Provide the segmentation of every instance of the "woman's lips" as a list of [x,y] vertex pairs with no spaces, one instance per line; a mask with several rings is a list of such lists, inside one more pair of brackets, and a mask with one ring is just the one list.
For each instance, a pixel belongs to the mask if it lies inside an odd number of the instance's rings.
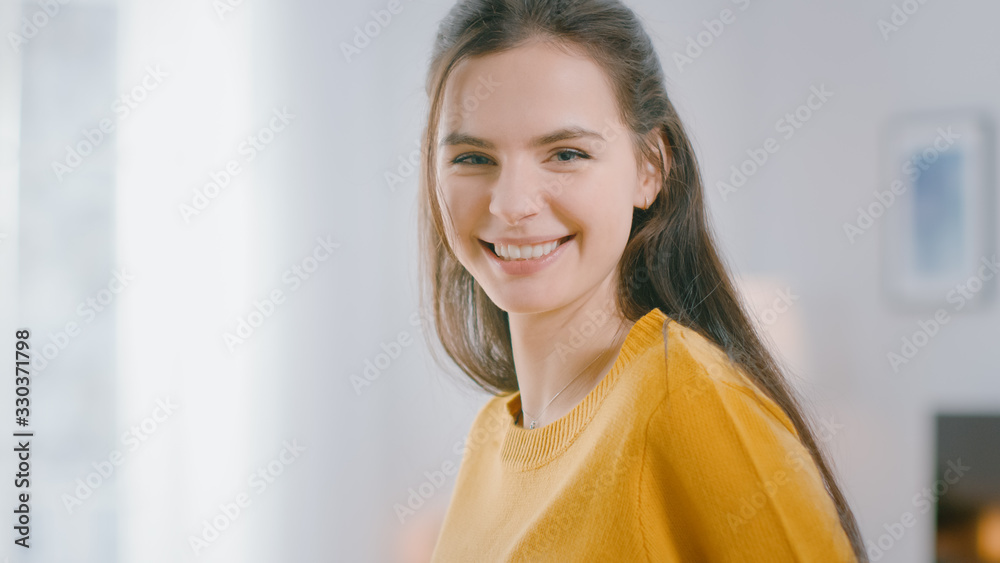
[[553,241],[557,241],[557,245],[545,254],[536,258],[506,258],[499,255],[496,250],[497,244],[478,239],[480,244],[498,259],[508,261],[514,261],[537,260],[546,257],[554,252],[566,242],[575,237],[575,234],[571,234],[557,239],[553,239],[540,243],[536,243],[529,245],[515,245],[518,246],[538,246],[542,244],[550,243]]
[[491,244],[481,240],[480,243],[491,262],[507,275],[517,276],[533,274],[547,267],[554,262],[564,253],[566,248],[575,240],[575,234],[559,239],[560,243],[546,255],[536,258],[507,260],[496,254]]

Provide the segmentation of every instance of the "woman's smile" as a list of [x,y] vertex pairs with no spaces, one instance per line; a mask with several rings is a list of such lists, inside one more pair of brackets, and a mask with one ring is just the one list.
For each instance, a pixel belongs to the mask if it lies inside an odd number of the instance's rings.
[[491,251],[500,258],[506,260],[518,260],[535,259],[546,256],[557,248],[558,246],[567,241],[575,235],[568,235],[560,238],[550,238],[541,242],[531,242],[531,243],[515,241],[500,240],[489,242],[480,239],[481,244],[488,246]]
[[492,263],[496,264],[503,272],[509,275],[526,275],[535,273],[548,266],[564,253],[564,248],[575,239],[575,233],[564,237],[533,245],[515,245],[502,242],[492,243],[479,239],[480,245]]

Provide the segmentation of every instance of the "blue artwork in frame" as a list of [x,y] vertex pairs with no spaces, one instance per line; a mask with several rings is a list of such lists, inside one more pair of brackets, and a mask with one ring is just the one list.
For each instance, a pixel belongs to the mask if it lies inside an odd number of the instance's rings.
[[961,272],[963,247],[970,242],[966,240],[963,225],[966,220],[964,207],[962,163],[964,159],[959,148],[951,152],[942,154],[914,181],[914,244],[916,271],[922,275],[932,275],[938,272]]
[[924,312],[942,308],[950,313],[973,308],[990,298],[1000,273],[994,244],[995,220],[993,177],[994,135],[990,122],[984,115],[973,112],[942,112],[903,115],[895,118],[887,126],[882,176],[876,194],[880,193],[885,213],[879,224],[882,287],[888,301],[899,309]]

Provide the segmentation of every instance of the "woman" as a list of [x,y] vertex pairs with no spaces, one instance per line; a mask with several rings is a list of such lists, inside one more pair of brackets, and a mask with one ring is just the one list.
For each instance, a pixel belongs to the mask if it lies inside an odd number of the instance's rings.
[[652,44],[633,12],[615,0],[471,0],[459,2],[441,23],[428,76],[429,118],[425,133],[420,205],[423,291],[444,351],[468,377],[495,395],[478,413],[469,434],[452,498],[434,553],[433,561],[867,561],[855,519],[789,387],[741,307],[708,229],[698,166],[690,143],[665,90],[663,73]]

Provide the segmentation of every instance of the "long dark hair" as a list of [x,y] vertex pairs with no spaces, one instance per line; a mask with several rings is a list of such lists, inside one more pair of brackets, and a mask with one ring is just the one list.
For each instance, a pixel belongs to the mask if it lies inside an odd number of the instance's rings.
[[[648,209],[635,211],[629,239],[618,267],[616,302],[622,314],[633,322],[656,307],[679,323],[700,332],[723,349],[788,416],[817,465],[859,561],[868,562],[856,520],[793,392],[744,310],[718,252],[708,225],[699,168],[691,143],[667,94],[662,68],[651,41],[634,12],[617,0],[460,0],[448,13],[438,28],[426,84],[430,104],[428,121],[422,141],[423,159],[419,203],[421,305],[433,321],[435,332],[449,358],[476,384],[496,395],[517,390],[507,314],[493,303],[449,247],[442,222],[435,172],[436,137],[445,83],[453,68],[462,60],[508,50],[536,38],[580,47],[610,76],[620,113],[637,154],[658,166],[663,180],[662,189]],[[662,140],[668,155],[660,155],[650,137]]]

